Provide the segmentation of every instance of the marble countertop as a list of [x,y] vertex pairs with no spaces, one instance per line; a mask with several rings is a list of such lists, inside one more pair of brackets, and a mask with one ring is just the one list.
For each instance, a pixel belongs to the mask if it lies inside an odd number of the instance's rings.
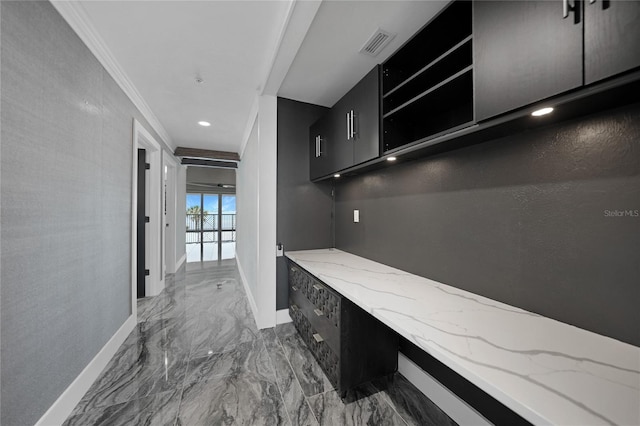
[[286,256],[437,359],[534,424],[585,425],[594,424],[640,425],[640,348],[422,277],[335,249],[286,252]]

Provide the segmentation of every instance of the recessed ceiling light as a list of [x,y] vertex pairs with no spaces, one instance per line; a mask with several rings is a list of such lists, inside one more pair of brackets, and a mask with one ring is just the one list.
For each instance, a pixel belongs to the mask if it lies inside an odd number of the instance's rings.
[[531,113],[532,116],[542,116],[551,113],[554,109],[555,108],[549,107],[544,107],[546,108],[542,108]]
[[391,162],[396,161],[397,157],[391,156],[392,157],[388,157],[386,160]]
[[339,174],[334,174],[334,178],[338,178],[342,175]]
[[208,127],[212,124],[210,122],[204,121],[199,121],[198,124],[204,127]]

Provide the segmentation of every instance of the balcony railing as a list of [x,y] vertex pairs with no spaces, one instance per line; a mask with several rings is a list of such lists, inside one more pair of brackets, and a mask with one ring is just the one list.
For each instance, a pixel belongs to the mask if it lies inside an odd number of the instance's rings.
[[236,238],[236,214],[206,214],[202,215],[198,214],[186,214],[186,243],[217,243],[219,233],[221,242],[235,242]]
[[[202,215],[198,214],[186,214],[186,223],[187,231],[215,231],[219,230],[224,231],[236,231],[236,214],[221,214],[223,215],[213,214],[206,214]],[[221,228],[220,225],[220,220],[221,222]],[[220,215],[221,220],[219,218]]]

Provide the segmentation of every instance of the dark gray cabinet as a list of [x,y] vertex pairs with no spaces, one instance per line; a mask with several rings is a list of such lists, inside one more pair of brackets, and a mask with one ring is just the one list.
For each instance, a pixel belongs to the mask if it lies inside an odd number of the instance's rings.
[[478,122],[618,74],[640,66],[640,1],[593,0],[564,0],[548,1],[474,1],[474,22],[473,27],[474,47],[473,58],[474,64],[475,116]]
[[348,390],[363,383],[391,374],[397,370],[398,335],[366,312],[291,261],[289,261],[289,291],[290,315],[297,330],[309,349],[320,365],[332,384],[343,397]]
[[584,65],[585,79],[586,85],[640,66],[640,1],[597,0],[584,2],[584,43],[585,61]]
[[310,179],[314,180],[331,175],[379,156],[380,118],[380,72],[379,67],[374,67],[362,80],[334,105],[328,113],[310,127]]
[[336,151],[340,147],[336,138],[336,129],[333,123],[335,114],[331,109],[326,114],[311,126],[309,132],[310,174],[311,181],[329,174],[336,168],[335,163],[340,157],[345,155]]
[[477,122],[558,94],[582,86],[582,25],[575,15],[578,11],[571,12],[567,18],[563,17],[563,1],[480,1],[474,3],[473,30],[473,48],[475,99],[475,115]]

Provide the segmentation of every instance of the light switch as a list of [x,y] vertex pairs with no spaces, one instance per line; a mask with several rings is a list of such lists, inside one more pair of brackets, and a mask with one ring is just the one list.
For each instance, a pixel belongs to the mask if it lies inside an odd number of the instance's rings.
[[359,210],[354,210],[353,215],[354,223],[358,223],[359,221]]

